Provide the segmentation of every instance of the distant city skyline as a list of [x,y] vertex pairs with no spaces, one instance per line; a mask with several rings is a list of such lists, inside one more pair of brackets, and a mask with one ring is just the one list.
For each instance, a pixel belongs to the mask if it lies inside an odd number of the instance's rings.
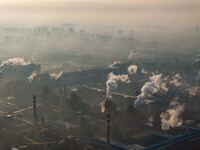
[[111,0],[109,1],[103,0],[43,0],[42,2],[39,0],[6,0],[4,1],[0,1],[0,11],[1,23],[6,22],[19,23],[23,23],[23,22],[31,24],[44,23],[69,22],[79,23],[84,24],[116,24],[124,26],[128,26],[142,24],[157,24],[170,26],[187,27],[193,27],[196,25],[200,24],[200,1],[196,0],[187,1],[177,0],[150,0],[146,1],[144,0],[134,0],[136,1],[128,0]]

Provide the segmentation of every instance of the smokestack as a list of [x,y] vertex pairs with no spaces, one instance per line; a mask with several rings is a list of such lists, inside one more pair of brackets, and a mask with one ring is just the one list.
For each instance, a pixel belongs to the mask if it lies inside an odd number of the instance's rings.
[[33,95],[33,118],[34,132],[34,138],[37,139],[37,122],[36,109],[36,95]]
[[109,150],[110,146],[110,115],[111,114],[107,113],[107,137],[106,150]]
[[113,105],[111,100],[108,98],[107,98],[105,102],[105,110],[107,114],[107,137],[106,150],[109,150],[110,146],[110,113],[112,109]]
[[33,115],[34,118],[33,123],[34,121],[34,126],[37,122],[36,111],[36,95],[33,95],[33,113],[34,117]]

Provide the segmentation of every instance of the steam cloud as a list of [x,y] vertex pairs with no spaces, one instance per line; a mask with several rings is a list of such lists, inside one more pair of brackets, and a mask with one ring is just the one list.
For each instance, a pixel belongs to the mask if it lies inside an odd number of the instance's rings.
[[[114,75],[112,72],[108,74],[108,78],[106,82],[106,99],[107,97],[109,101],[112,96],[112,93],[116,90],[118,86],[117,82],[129,83],[131,82],[128,75],[123,74],[121,75]],[[122,63],[118,61],[113,61],[115,62],[107,67],[110,68],[115,69],[118,68],[114,65]],[[105,102],[104,100],[101,104],[100,102],[101,112],[103,112],[105,111]]]
[[144,67],[141,71],[141,73],[146,74],[148,74],[148,70],[147,72]]
[[63,71],[58,72],[60,73],[53,73],[49,74],[50,78],[50,79],[54,79],[57,80],[62,76],[63,72]]
[[0,66],[0,72],[2,72],[7,66],[16,65],[28,65],[29,63],[30,62],[25,62],[24,58],[18,57],[14,58],[11,58],[3,62]]
[[138,66],[136,65],[130,65],[127,70],[128,70],[129,75],[134,74],[138,73],[137,72]]
[[170,84],[172,84],[177,87],[183,86],[182,85],[182,84],[180,80],[181,80],[181,76],[178,74],[175,75],[175,77],[174,75],[170,81]]
[[148,126],[153,127],[153,123],[155,120],[153,116],[150,116],[148,119],[147,125],[150,125]]
[[32,81],[37,75],[36,71],[31,72],[33,73],[28,77],[29,82],[31,83]]
[[115,66],[122,63],[119,61],[114,61],[113,64],[109,64],[108,67],[110,69],[116,69],[119,68]]
[[182,125],[183,121],[180,117],[180,114],[184,112],[184,104],[181,104],[176,101],[178,100],[175,100],[170,103],[170,108],[165,112],[164,112],[160,115],[161,121],[161,125],[163,130],[167,130],[171,128],[169,127],[175,128],[173,127],[178,127]]
[[189,95],[191,96],[195,96],[200,90],[200,88],[197,86],[190,88],[188,90]]
[[129,53],[128,59],[131,60],[129,59],[133,59],[132,58],[135,54],[136,51],[135,50],[131,50]]
[[105,111],[105,101],[104,101],[100,103],[101,112],[104,113]]
[[108,79],[106,83],[106,88],[107,86],[106,91],[107,92],[106,97],[108,98],[112,97],[112,95],[113,91],[114,91],[116,90],[118,86],[117,82],[119,81],[125,83],[130,83],[131,81],[129,79],[128,75],[123,75],[125,74],[121,75],[115,75],[111,72],[112,73],[108,74]]
[[141,89],[141,94],[137,96],[137,98],[134,103],[135,108],[136,107],[140,104],[142,104],[147,97],[147,96],[151,96],[153,94],[160,92],[167,92],[168,90],[168,88],[166,86],[166,79],[162,79],[162,74],[158,74],[160,75],[154,75],[148,79],[150,79],[150,81],[145,83]]

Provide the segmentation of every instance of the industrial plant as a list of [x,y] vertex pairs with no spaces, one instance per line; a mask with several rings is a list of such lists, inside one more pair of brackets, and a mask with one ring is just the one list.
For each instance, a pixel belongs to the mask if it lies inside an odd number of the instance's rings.
[[108,0],[97,0],[93,1],[89,0],[27,0],[9,0],[0,2],[0,110],[0,150],[200,150],[200,40],[199,17],[200,4],[197,0],[185,1],[176,0],[172,1],[162,0],[152,0],[148,1],[140,0]]
[[198,61],[190,61],[182,63],[177,56],[169,62],[165,58],[161,61],[148,59],[144,61],[137,57],[138,53],[132,50],[127,55],[127,61],[123,62],[119,61],[115,61],[106,67],[86,69],[69,72],[65,72],[65,66],[56,69],[42,70],[42,64],[34,64],[20,57],[12,58],[6,60],[1,63],[1,84],[0,89],[1,99],[0,103],[1,123],[1,149],[24,150],[48,149],[51,150],[74,149],[122,149],[127,150],[134,149],[138,150],[147,149],[178,149],[183,146],[186,149],[199,148],[200,132],[199,128],[200,124],[199,98],[200,92],[199,81],[200,81]]

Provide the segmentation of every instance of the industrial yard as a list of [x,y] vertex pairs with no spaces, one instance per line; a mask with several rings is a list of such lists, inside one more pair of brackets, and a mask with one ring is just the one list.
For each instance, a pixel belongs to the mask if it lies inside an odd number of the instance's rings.
[[[117,69],[110,68],[94,69],[64,73],[58,77],[53,77],[47,72],[41,72],[40,65],[29,64],[24,66],[16,65],[8,66],[2,71],[6,72],[1,75],[1,88],[0,92],[1,96],[0,106],[1,122],[1,145],[2,149],[16,148],[17,149],[50,149],[54,150],[66,149],[63,147],[73,147],[70,149],[104,149],[107,145],[111,149],[136,149],[138,150],[147,148],[157,144],[176,139],[177,136],[184,136],[191,133],[199,131],[200,123],[200,113],[198,100],[199,98],[199,86],[198,65],[194,65],[190,62],[182,64],[175,61],[167,64],[164,62],[151,62],[155,65],[147,65],[136,60],[130,60],[129,62],[117,64]],[[117,88],[112,91],[108,94],[108,88],[114,88],[108,85],[109,78],[108,74],[111,72],[114,74],[123,75],[127,74],[127,68],[132,64],[138,64],[136,73],[129,75],[129,82],[119,82]],[[146,94],[145,99],[140,102],[138,106],[134,105],[143,92],[142,87],[148,83],[153,83],[151,77],[160,75],[164,78],[157,83],[166,87],[168,91],[162,92],[160,88],[157,92]],[[168,111],[168,117],[163,121],[161,116],[171,108],[177,114],[173,115]],[[29,75],[34,71],[38,74],[28,81]],[[106,107],[105,101],[110,101],[110,106]],[[111,121],[107,122],[107,117],[108,113]],[[168,118],[172,115],[172,125]],[[105,103],[105,111],[101,108]],[[199,138],[193,142],[199,143]],[[196,78],[191,77],[192,73]],[[172,101],[176,105],[171,105]],[[160,70],[155,73],[154,70]],[[15,77],[8,76],[9,74]],[[23,70],[27,71],[25,74]]]
[[187,1],[177,0],[45,0],[0,0],[0,127],[0,150],[200,150],[200,14],[200,1],[196,0]]

